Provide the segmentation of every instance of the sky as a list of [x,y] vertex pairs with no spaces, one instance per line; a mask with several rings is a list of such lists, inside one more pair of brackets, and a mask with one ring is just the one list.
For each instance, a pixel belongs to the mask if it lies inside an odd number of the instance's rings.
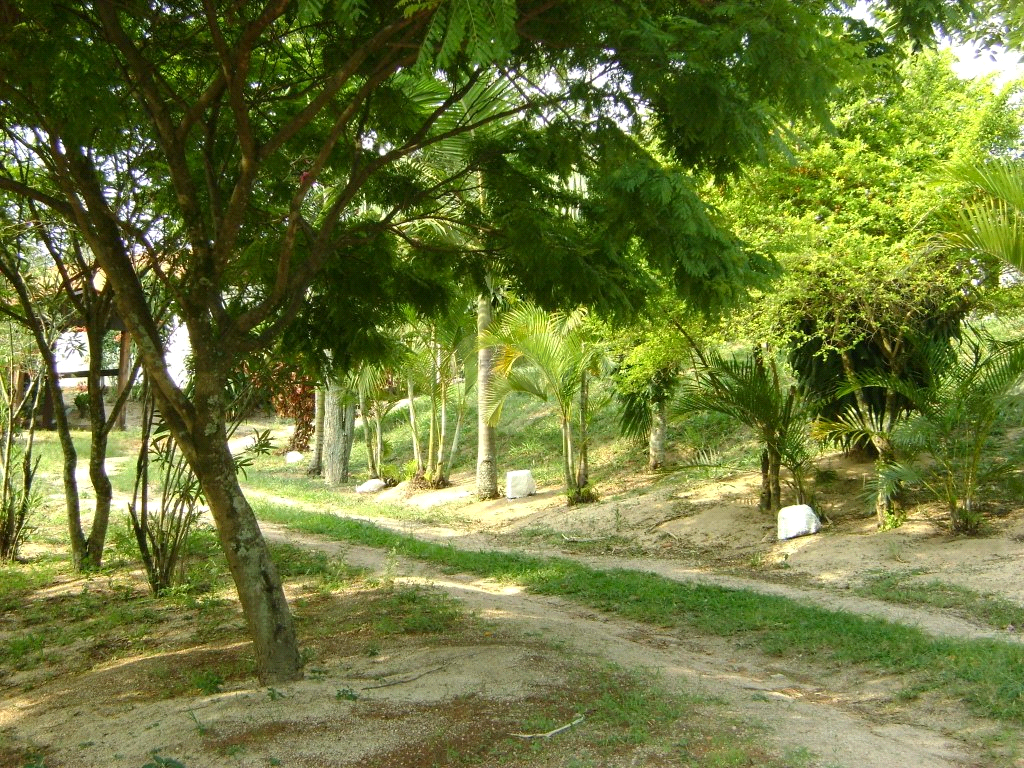
[[1024,77],[1024,66],[1021,62],[1022,56],[1021,52],[1001,51],[979,51],[975,46],[968,44],[952,46],[952,49],[958,60],[954,65],[954,70],[962,78],[973,78],[994,73],[997,86],[1002,85],[1014,78]]

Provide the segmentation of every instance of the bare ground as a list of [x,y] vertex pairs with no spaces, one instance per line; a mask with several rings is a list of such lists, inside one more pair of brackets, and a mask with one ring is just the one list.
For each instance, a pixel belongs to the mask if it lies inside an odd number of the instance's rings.
[[[960,706],[935,696],[903,697],[906,681],[803,659],[785,662],[728,639],[698,637],[611,617],[564,600],[527,594],[515,585],[448,573],[377,550],[333,542],[266,525],[268,537],[323,551],[399,584],[425,584],[459,600],[471,617],[434,634],[390,635],[379,641],[345,623],[354,612],[374,610],[367,593],[341,589],[327,596],[297,581],[288,584],[305,645],[314,651],[305,681],[276,688],[261,687],[245,673],[246,647],[238,631],[197,643],[196,615],[170,618],[158,637],[138,648],[97,649],[83,644],[84,659],[53,658],[44,668],[0,675],[0,766],[141,767],[145,764],[199,766],[430,766],[434,765],[683,766],[712,753],[731,732],[747,748],[745,761],[695,764],[937,768],[1017,764],[1018,730],[971,717]],[[830,523],[819,535],[777,543],[772,522],[756,510],[754,477],[744,476],[682,491],[668,482],[621,491],[601,504],[567,510],[553,491],[520,501],[473,502],[466,486],[411,495],[402,487],[381,494],[384,500],[406,504],[420,521],[369,516],[378,524],[461,547],[563,554],[599,566],[644,569],[675,579],[703,581],[779,594],[845,611],[878,616],[943,635],[1018,641],[1016,627],[986,627],[955,613],[898,606],[852,594],[879,569],[906,571],[909,579],[962,585],[1024,604],[1024,583],[1017,578],[1024,549],[1024,511],[1007,509],[980,538],[951,537],[937,511],[922,506],[899,529],[878,533],[857,498],[863,470],[835,458],[828,494]],[[648,738],[624,738],[601,712],[595,679],[610,675],[606,663],[656,676],[620,681],[621,687],[668,691],[693,703],[686,718],[651,724]],[[201,694],[182,681],[186,670],[229,669],[220,692]],[[577,723],[537,745],[519,735]]]

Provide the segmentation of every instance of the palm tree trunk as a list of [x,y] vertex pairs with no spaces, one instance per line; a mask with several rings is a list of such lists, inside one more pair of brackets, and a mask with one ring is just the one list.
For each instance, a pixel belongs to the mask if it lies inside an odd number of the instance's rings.
[[384,457],[384,443],[382,421],[379,408],[375,406],[374,410],[374,434],[375,438],[374,445],[374,462],[376,470],[376,476],[379,477]]
[[424,472],[425,469],[420,445],[417,418],[415,407],[415,393],[412,378],[407,378],[408,410],[414,459],[418,474]]
[[770,501],[770,509],[774,515],[778,513],[781,507],[781,484],[780,480],[781,458],[779,451],[774,446],[770,446],[768,450],[769,478],[769,484],[771,496]]
[[342,427],[343,431],[343,437],[341,449],[341,462],[340,479],[343,484],[350,481],[350,462],[352,449],[355,439],[355,418],[356,406],[350,397],[343,407]]
[[442,481],[447,486],[450,482],[450,477],[454,462],[455,457],[459,446],[460,435],[465,413],[465,406],[463,402],[463,407],[460,408],[458,412],[448,458],[443,468]]
[[[496,428],[488,423],[486,416],[486,398],[491,386],[493,371],[493,348],[479,345],[477,356],[477,437],[477,465],[476,494],[479,499],[489,499],[498,497],[498,477],[496,457]],[[483,333],[489,328],[493,320],[493,311],[489,295],[482,294],[477,297],[477,334],[478,342]]]
[[328,380],[325,388],[317,391],[319,398],[323,403],[323,421],[321,429],[323,436],[323,451],[322,468],[325,481],[330,486],[343,484],[343,458],[344,444],[346,437],[343,424],[342,388],[334,378]]
[[446,461],[447,419],[447,404],[448,390],[447,383],[443,378],[440,384],[440,406],[439,423],[438,444],[436,464],[436,468],[432,482],[439,486],[445,483],[444,472]]
[[578,488],[576,484],[576,476],[573,464],[573,443],[571,431],[571,421],[563,415],[562,424],[563,458],[563,466],[567,492],[571,497]]
[[323,386],[317,386],[315,390],[314,443],[313,454],[307,474],[313,476],[322,476],[324,472],[324,465],[325,429],[327,389],[329,385]]
[[579,445],[578,449],[579,457],[576,476],[576,488],[581,489],[587,487],[589,480],[589,465],[588,448],[589,442],[588,427],[589,381],[588,373],[584,370],[581,375],[579,400],[580,404],[579,425]]
[[654,404],[654,411],[651,431],[649,437],[649,470],[654,471],[665,466],[667,427],[667,414],[668,406],[666,400],[660,400]]
[[761,485],[759,501],[759,509],[763,512],[767,512],[771,510],[772,506],[772,493],[770,467],[769,450],[766,448],[762,450],[760,463],[761,471]]
[[359,402],[359,409],[361,416],[365,448],[367,460],[368,472],[370,478],[379,478],[379,473],[375,460],[373,440],[371,432],[370,416],[366,408],[366,400],[364,392],[360,391],[358,396]]

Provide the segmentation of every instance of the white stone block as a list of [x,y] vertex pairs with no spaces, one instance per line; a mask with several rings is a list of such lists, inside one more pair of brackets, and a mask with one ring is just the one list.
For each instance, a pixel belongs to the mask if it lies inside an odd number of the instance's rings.
[[356,488],[356,493],[376,493],[382,490],[387,486],[384,480],[377,478],[368,480]]
[[784,540],[812,534],[819,532],[821,528],[820,520],[811,507],[805,504],[782,507],[778,513],[777,534],[779,540]]
[[536,485],[530,470],[516,470],[507,472],[506,479],[506,498],[510,500],[524,497],[536,494]]

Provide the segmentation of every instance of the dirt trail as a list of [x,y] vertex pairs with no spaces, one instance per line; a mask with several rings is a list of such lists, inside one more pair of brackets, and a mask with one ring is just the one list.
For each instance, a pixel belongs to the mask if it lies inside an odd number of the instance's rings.
[[[812,765],[833,768],[947,768],[982,765],[966,743],[944,734],[941,724],[933,727],[874,709],[892,693],[886,680],[852,681],[839,674],[828,685],[786,669],[749,648],[739,648],[725,640],[683,637],[674,632],[610,617],[562,599],[530,595],[510,586],[459,574],[444,574],[420,562],[399,558],[397,565],[401,580],[428,584],[452,594],[483,617],[497,619],[526,635],[541,633],[544,638],[570,646],[574,653],[604,658],[626,668],[645,668],[657,671],[664,685],[679,693],[702,693],[727,701],[727,714],[745,723],[762,723],[765,736],[782,752],[808,749],[815,756]],[[268,537],[342,556],[347,563],[378,571],[386,567],[387,552],[294,533],[279,526],[264,525]]]
[[[713,573],[694,566],[692,562],[664,557],[650,558],[580,555],[561,548],[535,544],[527,549],[530,554],[568,558],[598,569],[628,569],[655,574],[681,582],[710,585],[783,597],[823,608],[877,618],[917,628],[932,635],[974,639],[997,639],[1017,643],[1024,642],[1024,636],[1014,631],[994,630],[946,612],[896,604],[849,594],[848,588],[806,587],[771,582],[763,579]],[[345,515],[395,532],[472,551],[524,552],[524,548],[504,546],[495,534],[370,515]]]

